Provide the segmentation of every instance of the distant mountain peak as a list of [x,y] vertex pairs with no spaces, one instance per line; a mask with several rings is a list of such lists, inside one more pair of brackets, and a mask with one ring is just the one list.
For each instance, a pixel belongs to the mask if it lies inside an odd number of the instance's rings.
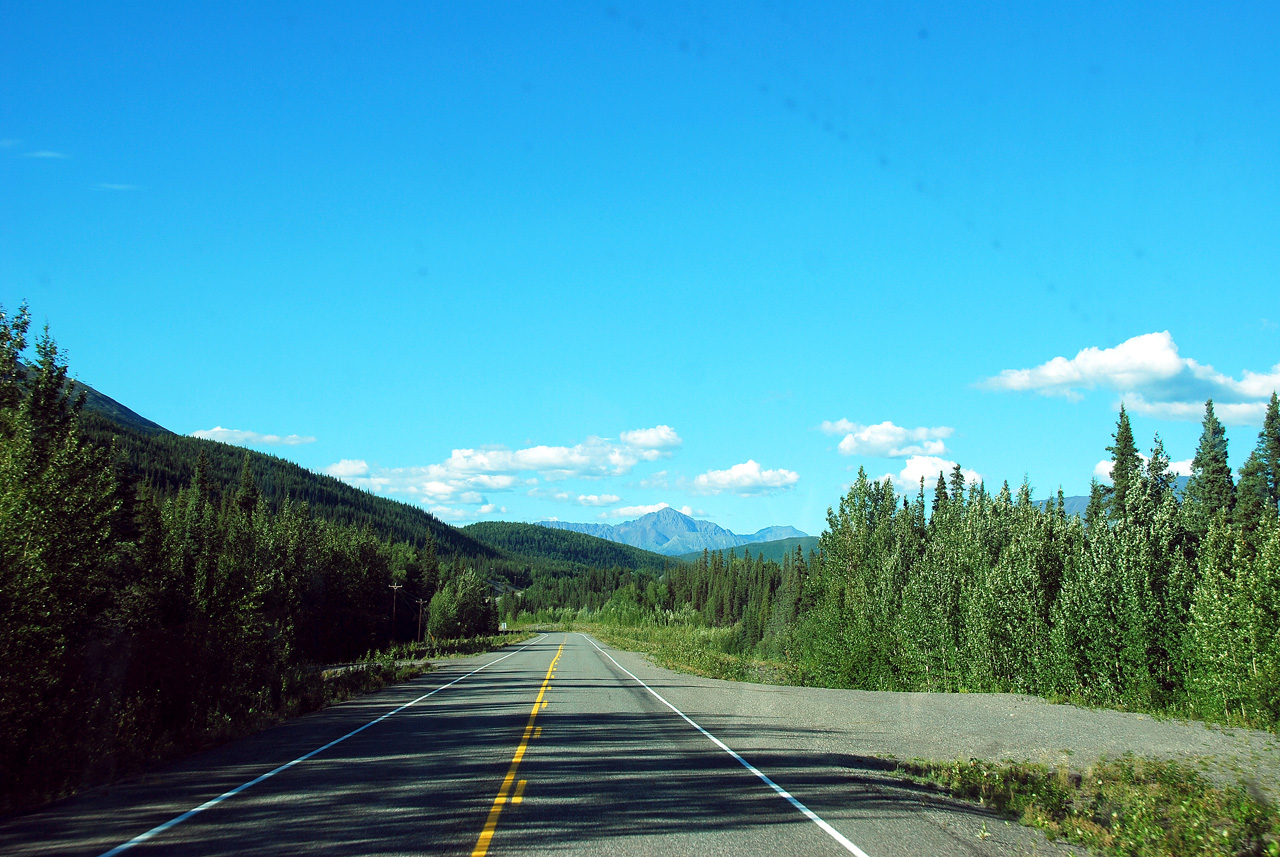
[[766,527],[751,535],[738,535],[712,522],[694,518],[672,507],[668,506],[634,519],[613,525],[600,523],[577,523],[554,520],[545,520],[539,523],[545,527],[579,532],[670,556],[705,550],[719,550],[783,538],[799,538],[808,535],[793,527],[785,526]]

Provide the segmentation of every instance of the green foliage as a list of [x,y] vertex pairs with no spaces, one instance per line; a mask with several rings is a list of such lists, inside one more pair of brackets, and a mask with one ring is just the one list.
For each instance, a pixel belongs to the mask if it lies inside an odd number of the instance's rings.
[[[433,598],[440,576],[432,530],[420,517],[414,540],[391,542],[368,526],[323,519],[285,492],[277,469],[258,470],[263,459],[239,452],[238,480],[218,477],[233,465],[228,449],[214,443],[182,447],[190,462],[189,485],[168,492],[135,482],[119,445],[95,443],[84,430],[83,395],[75,393],[61,354],[47,332],[36,342],[37,366],[22,368],[28,318],[25,308],[11,319],[0,310],[0,662],[0,811],[33,803],[180,752],[217,742],[273,719],[322,704],[327,697],[312,665],[349,659],[416,636],[417,605]],[[473,635],[496,630],[489,583],[473,570],[460,568],[446,581],[456,604],[458,632]]]
[[429,632],[435,638],[443,639],[469,637],[496,633],[498,629],[496,606],[490,597],[489,586],[478,577],[472,569],[456,568],[430,600]]
[[1103,760],[1080,773],[1030,763],[997,763],[972,760],[947,763],[912,762],[899,765],[900,772],[940,786],[949,793],[987,807],[1102,854],[1160,857],[1167,855],[1280,855],[1280,817],[1272,808],[1252,797],[1245,787],[1215,785],[1182,763],[1125,756],[1115,761]]
[[212,495],[235,490],[241,482],[247,459],[253,482],[274,510],[280,508],[286,498],[299,505],[305,503],[313,516],[337,524],[360,527],[367,526],[389,539],[424,547],[430,539],[439,551],[447,555],[458,554],[477,560],[497,560],[503,553],[453,527],[444,524],[423,509],[370,494],[331,477],[312,472],[284,459],[226,444],[164,432],[145,430],[133,424],[118,422],[96,411],[85,411],[81,420],[84,436],[103,447],[115,445],[137,479],[163,498],[171,497],[195,480],[202,456],[205,462],[202,476]]
[[1280,400],[1273,391],[1266,410],[1260,440],[1263,451],[1261,456],[1270,490],[1271,504],[1274,509],[1280,502]]
[[562,563],[605,568],[618,567],[659,571],[674,561],[669,557],[569,530],[563,530],[532,524],[501,522],[480,522],[463,527],[463,531],[483,543],[512,553]]
[[[1197,530],[1205,507],[1182,503],[1171,489],[1164,447],[1157,436],[1149,467],[1141,468],[1122,419],[1115,445],[1129,462],[1129,482],[1105,514],[1097,484],[1087,524],[1056,505],[1034,502],[1029,484],[990,497],[980,485],[943,495],[927,520],[923,495],[901,502],[888,481],[874,482],[863,471],[828,517],[819,555],[786,557],[781,565],[754,556],[706,552],[692,565],[671,568],[660,577],[614,575],[566,582],[541,579],[518,599],[504,601],[504,615],[522,617],[568,607],[613,629],[658,629],[689,626],[719,631],[709,660],[692,652],[699,636],[683,632],[662,644],[663,657],[709,674],[752,673],[747,664],[782,663],[770,673],[807,684],[880,690],[1021,692],[1136,710],[1158,711],[1273,729],[1280,721],[1280,523],[1269,509],[1246,521],[1219,510],[1201,535]],[[1208,435],[1223,450],[1226,437],[1211,426]]]
[[1110,493],[1110,511],[1112,519],[1122,519],[1125,513],[1127,495],[1131,487],[1137,483],[1140,476],[1141,465],[1128,417],[1122,403],[1116,432],[1113,436],[1114,444],[1106,448],[1112,455],[1112,487]]
[[1230,514],[1234,499],[1234,486],[1228,461],[1228,445],[1224,427],[1217,419],[1213,409],[1213,403],[1210,399],[1206,404],[1201,438],[1192,464],[1192,474],[1185,491],[1185,501],[1188,517],[1194,530],[1201,535],[1207,532],[1212,521],[1218,514]]

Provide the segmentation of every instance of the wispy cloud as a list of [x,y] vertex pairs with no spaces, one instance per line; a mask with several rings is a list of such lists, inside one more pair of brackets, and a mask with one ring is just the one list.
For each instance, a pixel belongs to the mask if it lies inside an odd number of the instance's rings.
[[888,420],[874,425],[863,425],[843,419],[836,421],[824,421],[819,427],[826,435],[845,434],[837,448],[842,455],[858,455],[872,457],[904,457],[912,455],[941,455],[947,452],[944,440],[954,434],[954,429],[948,426],[908,428],[898,426]]
[[[601,513],[596,517],[600,519],[636,518],[671,507],[668,503],[661,502],[653,505],[637,505],[624,507]],[[696,509],[689,505],[684,505],[677,510],[688,517],[706,517],[707,511],[700,509]]]
[[[484,505],[489,503],[483,492],[502,492],[528,486],[530,495],[564,501],[573,499],[568,492],[537,487],[540,482],[555,482],[573,478],[596,479],[628,475],[638,463],[670,457],[672,449],[683,443],[673,428],[662,425],[651,428],[623,431],[617,441],[593,436],[573,446],[531,446],[514,450],[503,446],[455,449],[446,461],[429,465],[395,468],[374,468],[338,477],[352,485],[371,491],[405,495],[422,503]],[[620,501],[615,495],[582,494],[577,501],[580,505],[606,505]]]
[[696,477],[686,487],[694,494],[714,495],[726,492],[743,496],[754,496],[787,490],[801,478],[796,472],[783,469],[765,470],[754,459],[723,470],[711,470]]
[[430,513],[440,519],[454,523],[462,523],[475,521],[484,516],[495,514],[507,514],[507,508],[493,504],[484,504],[474,508],[458,508],[441,505],[432,506],[427,509]]
[[[956,462],[935,456],[913,455],[907,459],[901,471],[897,474],[887,473],[880,478],[890,478],[898,490],[908,494],[919,490],[920,479],[924,478],[925,491],[931,492],[936,484],[939,473],[943,474],[949,485],[950,476]],[[962,468],[961,472],[967,484],[984,481],[982,475],[976,471]]]
[[252,431],[225,428],[218,426],[212,429],[195,431],[191,433],[193,437],[241,446],[276,446],[280,445],[293,446],[312,443],[316,441],[316,437],[293,434],[285,436],[273,434],[264,434]]
[[669,473],[665,470],[654,472],[648,477],[639,481],[638,486],[645,489],[666,489],[670,487],[669,482]]
[[35,159],[69,159],[69,155],[61,152],[46,150],[35,151],[24,153],[23,157]]
[[619,496],[610,494],[596,495],[579,495],[575,502],[579,505],[592,507],[607,506],[619,503],[621,499]]
[[612,518],[634,518],[662,510],[670,507],[668,503],[663,502],[651,505],[638,505],[623,507],[609,511],[600,515],[601,518],[607,517]]
[[668,449],[680,446],[683,442],[674,429],[666,425],[660,425],[653,428],[625,431],[620,434],[620,439],[623,443],[634,447],[646,449]]
[[344,478],[363,476],[369,472],[369,466],[366,461],[358,459],[344,459],[325,468],[323,472],[333,477]]
[[1217,416],[1225,423],[1255,425],[1261,422],[1269,395],[1280,388],[1280,363],[1265,372],[1245,370],[1238,380],[1194,359],[1182,357],[1169,331],[1139,335],[1111,348],[1086,347],[1071,358],[1059,356],[1031,369],[1008,369],[981,382],[980,386],[999,391],[1027,391],[1079,401],[1087,390],[1102,388],[1118,393],[1127,407],[1137,414],[1165,419],[1194,421],[1203,417],[1205,399],[1213,398]]

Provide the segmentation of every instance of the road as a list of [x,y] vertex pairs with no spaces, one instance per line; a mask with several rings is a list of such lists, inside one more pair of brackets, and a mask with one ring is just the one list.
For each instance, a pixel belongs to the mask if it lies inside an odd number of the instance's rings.
[[887,775],[879,760],[818,748],[784,720],[739,715],[712,686],[654,667],[635,655],[616,652],[581,634],[554,633],[511,650],[451,662],[417,680],[301,718],[109,789],[97,789],[0,824],[0,852],[19,854],[229,855],[234,854],[655,854],[883,855],[1072,853],[1031,831]]

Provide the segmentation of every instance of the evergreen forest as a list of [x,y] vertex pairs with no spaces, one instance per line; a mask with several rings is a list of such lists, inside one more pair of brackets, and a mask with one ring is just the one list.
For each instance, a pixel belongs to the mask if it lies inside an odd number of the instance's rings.
[[[1191,475],[1181,496],[1158,434],[1148,459],[1140,456],[1123,406],[1110,447],[1113,485],[1094,483],[1085,515],[1066,515],[1061,490],[1054,501],[1036,502],[1030,484],[989,492],[982,483],[966,484],[958,464],[950,474],[940,473],[928,504],[923,481],[914,497],[899,497],[890,481],[869,481],[864,471],[829,515],[818,553],[805,557],[799,549],[780,563],[749,555],[706,554],[696,564],[671,569],[660,578],[621,580],[595,617],[618,627],[666,629],[668,634],[633,638],[666,640],[684,650],[712,648],[724,657],[762,659],[773,667],[764,674],[800,684],[875,690],[947,692],[1011,692],[1276,730],[1280,718],[1280,411],[1273,393],[1260,434],[1237,479],[1228,464],[1226,432],[1208,401]],[[503,610],[525,609],[532,618],[572,619],[592,618],[592,596],[569,581],[536,579],[517,605],[504,598]],[[711,667],[712,671],[735,677],[743,671]]]
[[[0,659],[0,809],[26,805],[237,734],[260,724],[323,704],[321,665],[350,661],[418,636],[469,637],[498,630],[491,585],[474,563],[497,563],[502,571],[527,575],[526,565],[416,511],[314,478],[320,489],[294,491],[297,467],[281,468],[241,450],[163,433],[107,432],[104,421],[84,412],[85,394],[75,392],[59,350],[47,331],[35,341],[36,366],[22,364],[30,320],[25,306],[11,317],[0,311]],[[190,457],[192,474],[185,484],[167,481]],[[452,561],[437,556],[436,531],[452,549]],[[274,490],[264,490],[257,474],[265,474]]]
[[1045,503],[1030,488],[966,484],[959,467],[908,497],[862,473],[829,514],[817,551],[792,550],[778,560],[729,550],[682,562],[576,533],[520,524],[481,524],[458,531],[420,510],[370,495],[273,457],[168,432],[86,407],[48,330],[34,339],[35,365],[24,364],[31,317],[25,306],[10,316],[0,308],[0,726],[0,810],[31,804],[324,704],[320,668],[419,639],[451,639],[493,633],[500,620],[528,624],[580,622],[672,635],[734,662],[766,662],[771,677],[802,684],[881,690],[1017,692],[1276,730],[1280,718],[1280,408],[1273,394],[1255,445],[1237,472],[1228,465],[1226,432],[1208,401],[1190,479],[1179,493],[1159,435],[1146,459],[1140,455],[1124,408],[1111,437],[1112,485],[1094,484],[1085,515],[1066,515],[1061,492]]

